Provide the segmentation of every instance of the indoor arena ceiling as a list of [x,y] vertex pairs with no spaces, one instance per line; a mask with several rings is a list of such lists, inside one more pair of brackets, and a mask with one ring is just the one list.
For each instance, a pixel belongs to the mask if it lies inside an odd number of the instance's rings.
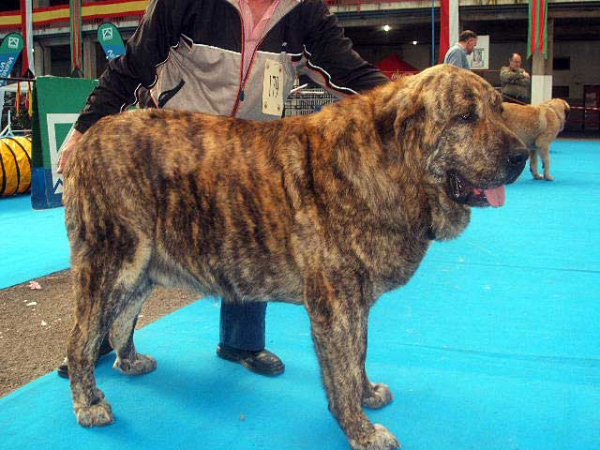
[[[422,9],[410,11],[404,11],[398,14],[360,15],[339,15],[347,34],[357,46],[393,46],[410,44],[414,41],[421,43],[431,43],[431,13],[427,10]],[[527,41],[527,19],[521,10],[518,14],[505,11],[497,14],[483,13],[476,11],[470,11],[461,16],[461,29],[471,29],[482,35],[490,35],[493,42]],[[596,11],[581,12],[588,17],[572,17],[565,13],[554,19],[555,41],[600,40],[600,5]],[[439,37],[439,21],[435,31],[437,41]],[[391,29],[387,32],[382,29],[383,25],[389,25]]]

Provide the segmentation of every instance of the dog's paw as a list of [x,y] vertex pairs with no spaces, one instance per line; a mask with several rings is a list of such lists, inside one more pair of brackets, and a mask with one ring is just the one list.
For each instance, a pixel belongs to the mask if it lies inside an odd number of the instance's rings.
[[533,178],[536,180],[542,180],[545,178],[542,175],[538,174],[533,174]]
[[108,425],[114,422],[114,418],[110,404],[102,399],[101,401],[88,407],[76,407],[75,411],[78,423],[85,427],[101,426]]
[[113,366],[114,369],[120,369],[124,373],[128,375],[140,375],[148,373],[156,370],[157,366],[157,361],[153,357],[146,355],[140,354],[136,354],[135,359],[123,359],[117,358]]
[[401,448],[401,445],[395,436],[385,427],[379,424],[374,424],[374,432],[363,442],[358,442],[350,439],[350,445],[353,450],[389,450]]
[[549,175],[545,175],[544,178],[547,181],[554,181],[554,177],[552,175],[548,174]]
[[382,383],[374,383],[370,384],[371,388],[367,390],[363,393],[362,404],[366,407],[372,409],[378,409],[383,407],[387,405],[393,401],[393,395],[389,387]]

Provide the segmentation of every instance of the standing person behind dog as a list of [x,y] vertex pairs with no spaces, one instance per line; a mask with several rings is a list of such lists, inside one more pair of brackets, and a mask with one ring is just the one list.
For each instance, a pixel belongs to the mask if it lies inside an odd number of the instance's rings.
[[[137,94],[140,87],[150,88],[157,107],[188,110],[262,121],[280,119],[284,101],[293,87],[295,76],[305,73],[322,85],[342,96],[366,90],[389,81],[383,74],[359,57],[334,16],[322,0],[207,0],[152,0],[138,29],[128,42],[126,54],[122,57],[112,60],[99,81],[99,85],[91,94],[59,161],[59,170],[68,175],[68,156],[84,132],[102,117],[123,111],[138,101]],[[284,372],[284,364],[277,356],[265,349],[265,324],[266,302],[239,303],[221,302],[220,339],[216,354],[221,358],[240,363],[253,372],[265,375],[278,375]],[[282,95],[266,98],[262,85],[269,85]],[[59,375],[68,377],[68,366],[64,363],[59,369]],[[103,345],[104,352],[110,351],[110,346]]]
[[447,51],[444,60],[444,64],[451,64],[464,69],[470,70],[471,68],[470,64],[467,58],[473,51],[477,44],[477,35],[474,31],[466,30],[459,35],[459,41]]
[[501,88],[504,101],[516,103],[529,103],[529,92],[531,80],[530,74],[525,71],[521,66],[522,62],[521,56],[517,53],[513,53],[509,59],[509,66],[502,66],[500,73]]

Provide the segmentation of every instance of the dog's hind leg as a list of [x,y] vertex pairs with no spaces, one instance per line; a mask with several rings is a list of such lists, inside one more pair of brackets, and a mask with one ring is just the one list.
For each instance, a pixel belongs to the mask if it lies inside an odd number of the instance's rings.
[[366,353],[366,327],[367,313],[370,303],[363,296],[359,283],[350,282],[345,274],[330,276],[321,273],[312,275],[305,279],[304,292],[304,301],[311,319],[312,335],[320,365],[323,380],[329,401],[329,408],[346,434],[353,450],[387,450],[398,448],[400,444],[392,433],[381,425],[371,423],[362,408],[365,384],[364,360]]
[[150,249],[141,236],[134,236],[123,231],[128,247],[116,241],[104,241],[94,249],[78,241],[72,247],[74,280],[76,301],[75,324],[69,339],[67,354],[71,388],[75,412],[79,423],[84,426],[98,426],[110,424],[114,419],[110,405],[104,399],[104,394],[96,386],[94,368],[102,338],[109,330],[115,320],[123,312],[133,308],[128,308],[133,298],[138,299],[142,297],[134,294],[145,289],[143,284],[147,277],[146,271],[149,259]]
[[534,179],[539,180],[543,179],[543,178],[540,174],[538,168],[538,152],[537,148],[534,148],[529,150],[529,156],[530,170]]
[[104,292],[106,284],[106,278],[100,274],[104,261],[100,260],[85,267],[80,264],[75,264],[73,268],[76,300],[75,323],[68,340],[67,356],[70,382],[75,413],[80,424],[84,426],[98,426],[112,423],[114,419],[110,405],[104,399],[104,394],[96,386],[94,371],[100,345],[110,326],[110,316],[105,309],[106,292]]
[[[94,373],[94,367],[100,345],[104,334],[101,320],[91,320],[87,321],[77,321],[70,335],[68,350],[68,363],[72,395],[74,403],[74,409],[79,423],[84,426],[98,426],[110,424],[114,419],[110,405],[105,401],[103,392],[97,388]],[[84,314],[89,313],[87,310]]]
[[153,286],[150,281],[143,281],[133,293],[126,307],[116,319],[110,331],[110,341],[117,354],[117,358],[113,367],[120,370],[127,375],[141,375],[155,370],[157,366],[156,360],[150,356],[137,353],[133,340],[133,330],[135,319],[139,314],[144,303],[152,292]]

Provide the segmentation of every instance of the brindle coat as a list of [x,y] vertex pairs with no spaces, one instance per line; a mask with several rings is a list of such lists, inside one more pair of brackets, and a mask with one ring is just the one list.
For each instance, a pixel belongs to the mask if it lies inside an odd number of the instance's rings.
[[129,337],[133,320],[155,285],[188,285],[203,293],[221,296],[225,301],[264,300],[305,304],[311,320],[312,334],[330,407],[354,449],[389,449],[399,447],[398,441],[384,426],[371,423],[362,407],[379,408],[391,402],[393,394],[385,384],[371,383],[365,371],[369,309],[381,294],[409,282],[432,241],[457,237],[469,222],[471,205],[484,206],[487,200],[474,188],[492,188],[514,181],[524,168],[527,152],[501,121],[501,98],[490,85],[472,73],[450,66],[440,66],[331,106],[314,115],[264,123],[169,110],[143,110],[105,118],[85,134],[68,169],[64,196],[77,302],[75,324],[67,347],[74,408],[80,425],[104,425],[113,421],[112,409],[95,383],[94,362],[103,334],[110,330],[110,339],[118,354],[115,366],[132,375],[156,369],[155,359],[138,353]]
[[[534,179],[539,180],[543,179],[553,182],[554,178],[550,172],[551,161],[550,154],[550,146],[552,142],[563,129],[571,107],[564,99],[553,99],[538,105],[519,105],[505,102],[503,115],[506,124],[523,142],[529,150],[530,170]],[[538,156],[542,158],[543,176],[538,171]]]

